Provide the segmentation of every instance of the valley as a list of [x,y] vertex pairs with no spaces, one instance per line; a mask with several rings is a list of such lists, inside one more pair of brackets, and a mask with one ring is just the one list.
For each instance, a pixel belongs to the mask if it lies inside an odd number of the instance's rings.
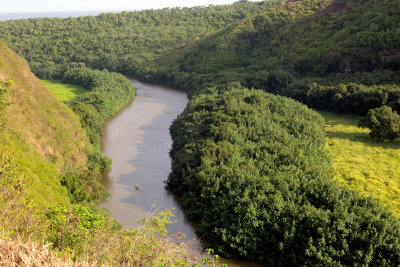
[[[345,265],[390,266],[400,265],[399,177],[400,143],[400,12],[400,0],[301,0],[295,1],[268,0],[256,2],[240,1],[232,4],[185,8],[168,8],[64,18],[40,18],[0,21],[0,86],[1,121],[0,198],[3,239],[19,237],[25,242],[31,237],[38,242],[51,243],[51,250],[60,253],[68,252],[67,261],[76,263],[84,261],[108,265],[189,266],[202,261],[206,265],[228,262],[230,266],[249,266],[250,262],[271,266]],[[195,259],[183,235],[203,248],[230,260],[200,254]]]

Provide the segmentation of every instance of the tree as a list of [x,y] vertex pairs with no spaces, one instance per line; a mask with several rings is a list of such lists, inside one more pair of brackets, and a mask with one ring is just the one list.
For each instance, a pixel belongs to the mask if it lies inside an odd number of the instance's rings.
[[382,106],[382,107],[374,109],[369,110],[366,117],[362,118],[359,122],[358,126],[364,128],[368,128],[371,130],[370,135],[372,138],[378,141],[384,141],[386,140],[393,141],[396,139],[400,138],[400,115],[395,111],[393,111],[391,107],[387,106]]

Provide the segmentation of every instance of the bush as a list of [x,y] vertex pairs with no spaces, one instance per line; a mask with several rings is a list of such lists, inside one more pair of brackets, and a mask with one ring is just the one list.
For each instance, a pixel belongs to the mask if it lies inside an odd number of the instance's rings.
[[391,108],[387,106],[382,106],[382,107],[374,109],[369,110],[367,116],[363,118],[359,121],[359,127],[367,128],[371,130],[370,135],[372,138],[378,141],[383,141],[387,140],[389,141],[393,141],[400,138],[400,115]]
[[83,202],[89,198],[85,191],[83,186],[82,181],[79,176],[71,174],[69,174],[63,176],[60,182],[62,186],[66,187],[68,191],[68,193],[71,203],[78,203]]
[[80,205],[78,205],[70,209],[64,206],[51,206],[46,214],[46,218],[49,224],[47,235],[47,239],[52,243],[52,247],[65,251],[68,249],[71,250],[77,250],[81,249],[86,239],[92,234],[95,229],[100,227],[105,222],[106,218],[103,216],[94,212],[88,208]]
[[335,111],[341,113],[350,113],[364,115],[371,109],[378,108],[385,104],[396,110],[400,110],[400,87],[397,85],[376,85],[368,86],[361,84],[351,83],[345,84],[325,85],[314,82],[303,81],[301,82],[293,83],[284,90],[283,94],[293,98],[313,108]]
[[109,158],[105,156],[100,152],[99,151],[95,151],[91,153],[88,156],[89,169],[96,172],[103,173],[111,170],[112,162],[113,161]]

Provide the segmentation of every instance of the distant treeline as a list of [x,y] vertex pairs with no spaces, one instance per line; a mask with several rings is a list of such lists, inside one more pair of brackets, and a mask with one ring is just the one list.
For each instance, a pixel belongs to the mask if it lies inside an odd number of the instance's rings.
[[320,266],[339,265],[396,266],[400,264],[400,222],[376,201],[349,190],[333,180],[331,161],[325,149],[323,120],[320,115],[294,100],[244,88],[236,83],[205,90],[193,97],[185,110],[172,124],[171,133],[174,143],[171,151],[172,163],[172,172],[168,178],[167,187],[178,196],[188,218],[195,223],[197,232],[205,241],[205,246],[216,248],[218,252],[228,257],[238,257],[261,262],[269,266]]
[[[292,97],[312,106],[317,101],[318,108],[329,109],[337,106],[335,100],[329,101],[329,96],[342,94],[343,85],[347,88],[360,87],[355,91],[371,91],[378,89],[377,95],[387,91],[391,91],[387,105],[397,101],[398,88],[391,85],[400,85],[400,60],[399,56],[400,38],[400,4],[400,0],[333,1],[325,0],[289,1],[275,0],[258,2],[240,1],[232,5],[152,10],[63,19],[54,18],[19,20],[0,22],[0,35],[10,47],[27,59],[35,73],[44,78],[51,76],[72,64],[113,71],[135,76],[143,80],[168,84],[191,92],[219,84],[238,80],[242,85]],[[363,106],[362,94],[355,93],[354,99],[359,103],[352,107],[343,107],[340,112],[365,114],[371,106],[368,99]],[[354,93],[346,89],[346,99]],[[330,102],[325,105],[319,105],[324,102]]]
[[331,86],[327,86],[315,83],[307,84],[303,84],[293,84],[284,90],[283,94],[291,97],[314,108],[319,109],[332,110],[341,113],[348,113],[364,115],[371,109],[375,109],[384,105],[390,106],[394,110],[400,113],[400,86],[396,85],[379,85],[367,86],[360,84],[349,83],[349,84],[339,84]]
[[154,10],[101,14],[97,16],[89,16],[74,18],[42,18],[0,21],[0,38],[12,49],[30,62],[37,62],[53,64],[63,64],[73,62],[85,63],[89,68],[102,69],[133,75],[138,70],[146,67],[147,63],[169,49],[174,50],[184,45],[191,39],[199,39],[211,33],[224,28],[234,22],[266,10],[276,2],[282,2],[282,0],[256,2],[242,1],[229,5],[211,5],[207,7],[177,8],[169,8]]
[[[191,91],[232,81],[239,81],[242,85],[292,97],[313,107],[349,113],[364,114],[370,109],[386,104],[398,111],[400,86],[400,31],[400,0],[394,0],[374,1],[376,0],[358,1],[351,0],[343,1],[312,0],[308,1],[290,1],[275,5],[265,12],[233,24],[222,30],[199,40],[193,40],[183,47],[166,53],[155,60],[148,69],[142,69],[137,74],[140,78],[165,83]],[[352,107],[350,101],[356,101]]]

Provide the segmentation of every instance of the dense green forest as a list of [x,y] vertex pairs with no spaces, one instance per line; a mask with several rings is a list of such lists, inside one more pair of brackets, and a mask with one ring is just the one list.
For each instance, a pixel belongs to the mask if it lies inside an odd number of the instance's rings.
[[[364,1],[338,0],[332,1],[316,0],[314,1],[290,1],[279,4],[263,13],[233,24],[221,31],[200,40],[196,40],[181,48],[160,57],[151,68],[154,73],[142,73],[141,77],[168,83],[191,90],[208,84],[223,83],[227,81],[239,81],[244,85],[295,98],[313,107],[336,110],[342,112],[366,113],[369,108],[388,103],[398,110],[400,66],[399,49],[400,45],[399,20],[400,0],[380,1]],[[376,88],[374,84],[394,86]],[[352,108],[345,102],[356,102]],[[370,101],[365,107],[362,101]]]
[[[196,229],[206,245],[214,248],[223,255],[253,260],[270,265],[367,265],[392,266],[400,264],[400,221],[377,201],[335,182],[331,160],[326,149],[322,117],[295,99],[313,108],[366,116],[358,125],[371,129],[370,136],[380,141],[400,139],[400,0],[288,0],[257,2],[240,1],[232,5],[152,10],[63,19],[43,18],[0,22],[0,37],[14,50],[29,61],[32,71],[40,77],[78,84],[89,90],[66,104],[77,114],[91,144],[88,153],[88,168],[84,170],[65,170],[61,183],[67,189],[70,202],[81,203],[100,198],[100,189],[94,189],[90,195],[81,189],[93,184],[91,171],[98,174],[110,168],[110,161],[100,153],[100,138],[104,121],[134,97],[134,90],[127,79],[115,72],[134,76],[143,80],[171,85],[190,92],[190,101],[184,112],[171,126],[172,143],[172,171],[167,182],[167,188],[178,196],[188,218],[196,224]],[[71,219],[83,210],[76,209],[55,209],[49,216],[72,213]],[[100,215],[90,213],[96,223]],[[72,245],[59,243],[63,249]]]
[[232,5],[185,8],[169,8],[157,10],[148,10],[132,12],[124,12],[116,14],[102,14],[95,17],[91,16],[75,18],[44,18],[4,21],[0,21],[0,38],[5,42],[15,51],[29,61],[50,64],[61,64],[73,62],[82,62],[92,68],[101,69],[106,68],[111,71],[117,71],[129,75],[133,75],[149,61],[160,55],[163,51],[181,46],[190,40],[202,38],[210,33],[224,28],[233,22],[244,18],[250,15],[254,15],[268,9],[275,1],[252,2],[246,1],[237,2]]
[[31,19],[0,22],[0,37],[13,49],[28,60],[35,74],[44,79],[62,79],[63,71],[73,66],[85,64],[92,68],[109,70],[135,76],[141,79],[169,84],[190,91],[231,81],[238,81],[245,86],[257,88],[294,98],[312,107],[365,115],[369,109],[387,105],[399,113],[399,82],[400,62],[398,50],[400,46],[399,19],[400,4],[398,0],[369,1],[339,0],[308,0],[304,1],[268,1],[256,2],[240,1],[232,5],[152,10],[63,19]]
[[174,141],[171,153],[173,164],[167,185],[168,189],[178,195],[189,219],[196,223],[197,232],[204,238],[206,246],[214,247],[222,254],[231,257],[241,257],[261,262],[271,266],[357,265],[392,266],[400,264],[400,222],[376,201],[349,190],[333,181],[333,174],[330,159],[325,148],[325,136],[322,116],[293,100],[265,93],[259,90],[249,90],[237,84],[229,84],[225,86],[209,88],[190,101],[186,109],[171,126],[171,134]]

